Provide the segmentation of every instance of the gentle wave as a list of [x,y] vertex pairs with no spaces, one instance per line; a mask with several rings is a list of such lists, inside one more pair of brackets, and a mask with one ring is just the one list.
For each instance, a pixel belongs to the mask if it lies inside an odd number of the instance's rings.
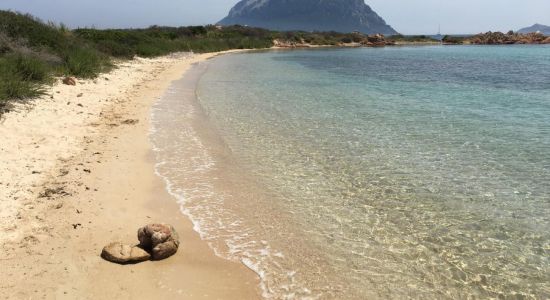
[[[232,196],[225,191],[221,191],[215,187],[216,182],[224,178],[216,178],[216,162],[191,124],[197,117],[197,103],[192,92],[194,88],[189,85],[197,74],[193,73],[178,81],[173,83],[164,96],[157,101],[152,110],[152,126],[150,135],[157,162],[155,166],[155,172],[165,183],[167,191],[175,198],[180,207],[181,212],[191,220],[195,231],[208,243],[218,257],[242,263],[259,276],[263,297],[267,299],[291,299],[307,290],[298,286],[293,277],[295,271],[285,270],[277,260],[284,260],[284,255],[279,251],[274,250],[265,240],[258,240],[253,230],[245,226],[243,220],[225,206],[226,199]],[[285,279],[274,278],[281,272],[285,273]],[[199,67],[193,72],[201,73]]]

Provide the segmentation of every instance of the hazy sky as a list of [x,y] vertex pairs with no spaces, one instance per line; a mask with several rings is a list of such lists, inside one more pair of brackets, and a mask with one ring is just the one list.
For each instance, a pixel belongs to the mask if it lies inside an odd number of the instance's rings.
[[[501,31],[514,30],[537,23],[550,25],[550,0],[367,0],[366,2],[399,32],[407,34],[428,33],[435,33],[440,23],[443,33],[476,33],[484,31]],[[31,13],[45,20],[64,23],[72,27],[87,27],[94,26],[98,28],[113,27],[145,27],[153,24],[179,26],[215,23],[226,15],[229,10],[238,0],[0,0],[0,9],[8,9]]]

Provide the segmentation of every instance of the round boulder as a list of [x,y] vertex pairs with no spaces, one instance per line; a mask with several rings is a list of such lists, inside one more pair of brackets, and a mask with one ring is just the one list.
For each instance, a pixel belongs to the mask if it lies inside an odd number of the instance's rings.
[[179,236],[172,225],[159,223],[161,224],[150,224],[138,230],[138,238],[140,242],[140,246],[144,249],[148,250],[151,253],[153,260],[161,260],[169,257],[173,255],[177,252],[179,245]]

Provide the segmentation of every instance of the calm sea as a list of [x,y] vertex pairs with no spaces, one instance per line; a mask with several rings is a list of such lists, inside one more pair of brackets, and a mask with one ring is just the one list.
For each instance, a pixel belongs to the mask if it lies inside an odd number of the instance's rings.
[[196,66],[157,103],[153,112],[154,128],[151,136],[158,160],[157,171],[201,235],[221,257],[242,262],[259,274],[264,298],[285,299],[450,299],[463,298],[550,299],[550,46],[478,46],[436,47],[398,47],[374,49],[334,49],[260,52],[226,55]]

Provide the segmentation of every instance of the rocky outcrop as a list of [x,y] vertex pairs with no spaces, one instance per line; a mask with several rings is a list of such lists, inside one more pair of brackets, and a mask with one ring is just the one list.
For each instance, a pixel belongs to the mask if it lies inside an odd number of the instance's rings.
[[548,43],[548,37],[547,37],[540,33],[529,33],[527,34],[515,33],[511,31],[505,34],[501,32],[489,32],[476,35],[466,40],[471,44],[488,45],[520,44],[543,44]]
[[242,0],[231,9],[228,16],[220,21],[219,25],[243,25],[281,31],[333,31],[346,33],[356,31],[368,34],[396,34],[397,32],[390,26],[362,0],[333,0],[329,1],[323,0]]
[[133,246],[125,244],[119,242],[115,242],[108,245],[103,248],[101,256],[108,261],[120,264],[136,263],[149,260],[151,257],[151,255],[143,249],[138,246]]
[[367,46],[372,46],[377,47],[384,46],[388,45],[388,44],[384,36],[385,35],[378,34],[374,34],[376,35],[371,35],[367,36],[366,40],[363,44]]
[[177,252],[179,245],[179,237],[175,230],[171,225],[165,224],[150,224],[138,230],[138,238],[140,242],[140,246],[149,251],[151,253],[153,260],[159,260],[167,258],[173,255]]

